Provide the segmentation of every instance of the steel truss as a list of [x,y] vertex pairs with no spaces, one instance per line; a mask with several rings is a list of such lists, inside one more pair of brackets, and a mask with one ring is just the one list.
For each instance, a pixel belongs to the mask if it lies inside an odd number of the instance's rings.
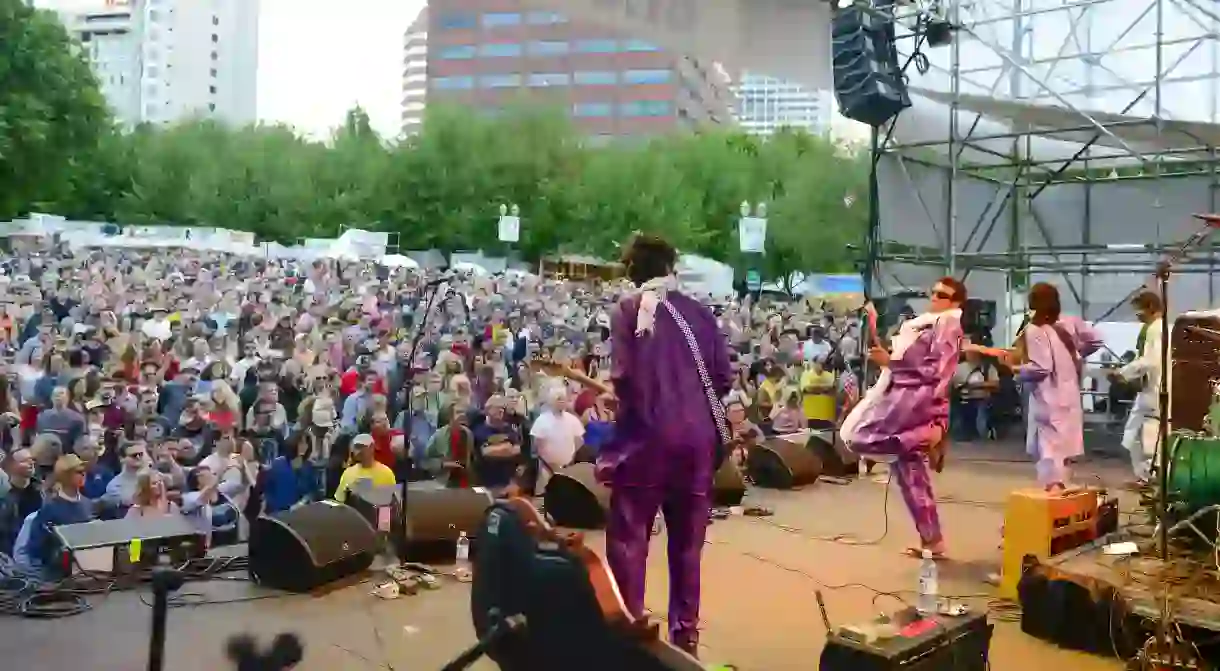
[[[948,19],[959,28],[951,46],[928,47],[917,34],[899,40],[900,58],[921,67],[908,69],[908,85],[945,105],[938,121],[921,110],[919,93],[916,106],[873,134],[872,211],[865,278],[874,293],[924,286],[941,273],[965,277],[972,294],[995,300],[1013,311],[1012,297],[1035,280],[1058,284],[1067,309],[1098,321],[1124,311],[1123,298],[1150,276],[1154,261],[1196,229],[1188,214],[1220,209],[1218,95],[1220,8],[1206,0],[941,0]],[[1174,280],[1179,309],[1194,309],[1216,303],[1214,245],[1184,259]]]

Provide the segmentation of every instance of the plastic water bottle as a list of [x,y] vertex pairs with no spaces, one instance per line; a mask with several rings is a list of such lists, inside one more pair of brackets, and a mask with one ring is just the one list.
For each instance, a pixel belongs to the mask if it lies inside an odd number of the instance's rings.
[[938,612],[938,568],[931,551],[924,548],[922,552],[922,562],[919,575],[917,609],[921,614],[934,614]]
[[470,542],[466,532],[462,531],[459,536],[456,543],[456,561],[455,572],[470,572]]

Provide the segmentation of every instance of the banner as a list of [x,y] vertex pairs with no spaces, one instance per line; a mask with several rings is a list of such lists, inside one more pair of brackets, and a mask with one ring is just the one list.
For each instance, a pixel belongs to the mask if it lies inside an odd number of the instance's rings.
[[767,227],[767,219],[760,217],[741,217],[739,225],[739,239],[740,251],[744,253],[765,253],[765,243]]
[[498,235],[501,242],[515,243],[519,242],[520,226],[520,216],[505,215],[499,218],[499,230]]

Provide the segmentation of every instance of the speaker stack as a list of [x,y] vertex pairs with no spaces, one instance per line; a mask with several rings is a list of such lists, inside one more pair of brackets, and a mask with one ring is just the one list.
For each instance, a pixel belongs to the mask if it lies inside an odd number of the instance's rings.
[[876,127],[881,126],[912,104],[898,63],[893,20],[883,13],[884,9],[864,9],[853,5],[837,9],[832,20],[832,55],[835,92],[841,113],[846,117]]

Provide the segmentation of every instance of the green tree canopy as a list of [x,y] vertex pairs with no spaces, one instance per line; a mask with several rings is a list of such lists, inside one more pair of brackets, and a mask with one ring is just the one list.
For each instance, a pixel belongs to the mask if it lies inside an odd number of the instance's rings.
[[91,174],[96,162],[104,160],[103,146],[112,131],[111,118],[94,76],[78,45],[71,40],[54,14],[29,7],[23,0],[0,0],[0,219],[8,219],[27,212],[57,207],[80,211],[103,206],[97,194],[108,177]]
[[[866,162],[819,137],[786,131],[764,140],[722,128],[602,146],[587,142],[559,111],[518,104],[491,117],[462,108],[431,107],[420,134],[390,143],[372,131],[366,112],[353,108],[325,142],[306,139],[283,125],[258,125],[236,128],[205,119],[115,133],[87,66],[53,17],[27,9],[19,0],[0,0],[5,13],[0,29],[0,71],[17,84],[0,90],[0,216],[13,216],[33,210],[126,223],[214,226],[254,232],[258,237],[289,243],[308,237],[334,237],[346,226],[389,232],[400,249],[512,251],[530,260],[558,252],[616,257],[617,247],[635,231],[660,233],[682,250],[730,262],[740,269],[757,268],[770,278],[787,278],[791,273],[851,270],[845,245],[862,239],[866,224]],[[743,258],[738,251],[737,223],[741,201],[770,204],[767,252],[763,258]],[[498,210],[501,204],[519,204],[523,221],[521,240],[510,250],[496,238]]]

